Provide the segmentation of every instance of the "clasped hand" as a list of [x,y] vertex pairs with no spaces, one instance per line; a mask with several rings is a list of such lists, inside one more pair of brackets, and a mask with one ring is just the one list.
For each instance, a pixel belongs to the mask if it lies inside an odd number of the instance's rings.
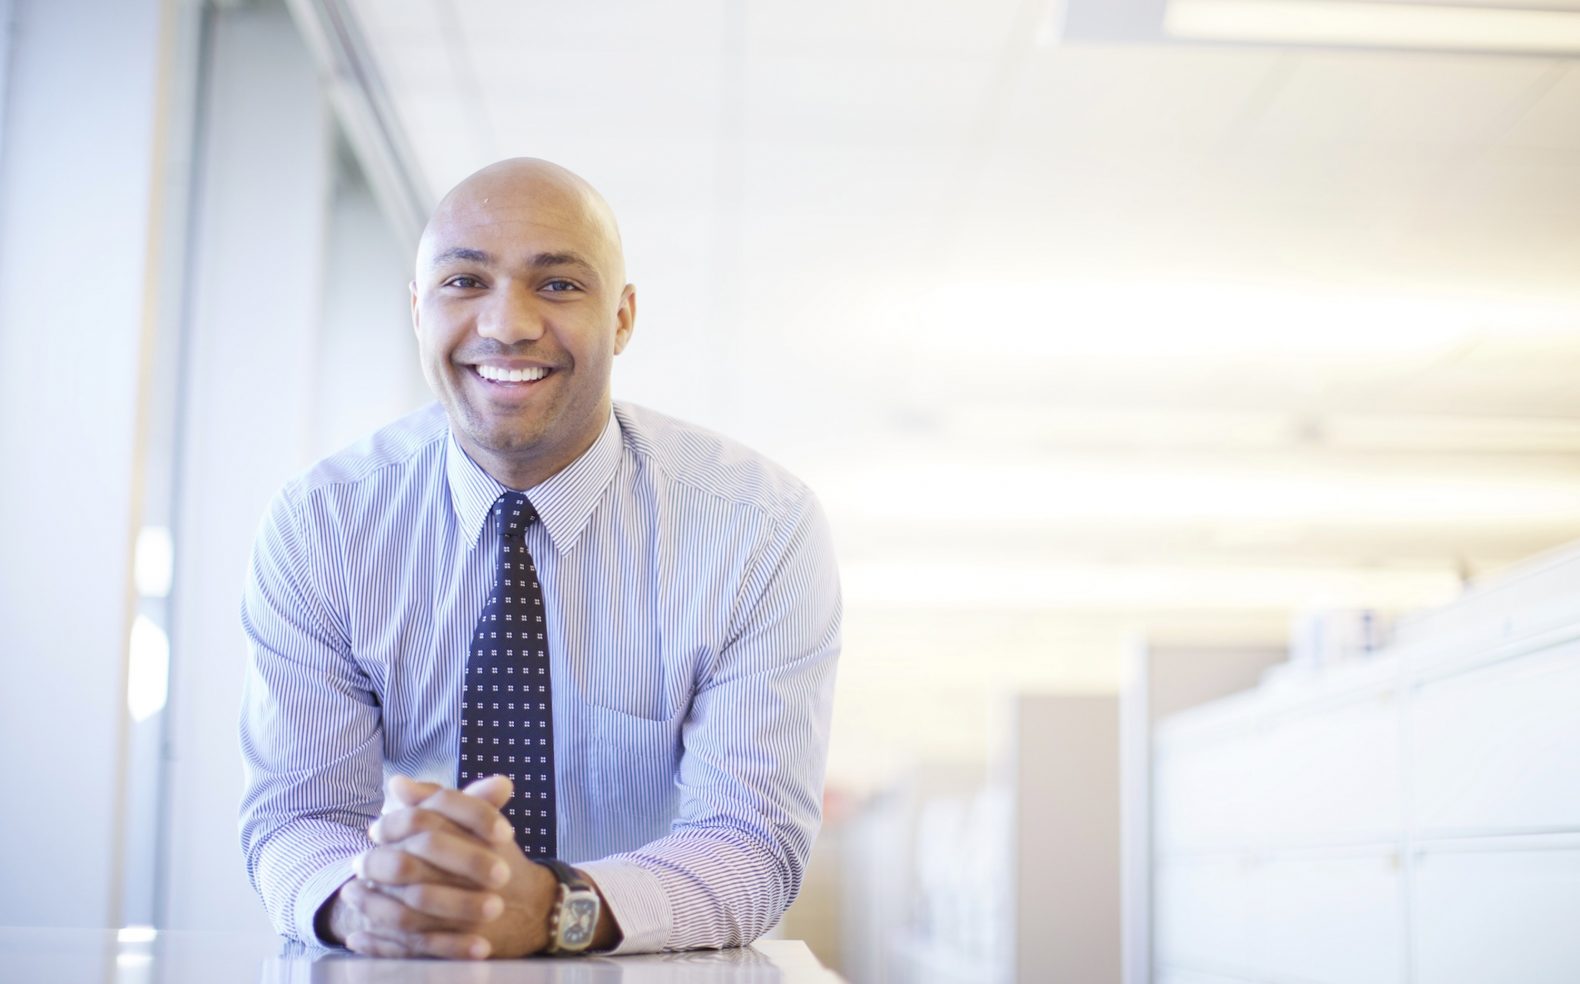
[[508,779],[499,775],[480,780],[459,791],[398,776],[390,780],[389,793],[402,807],[384,814],[368,830],[375,845],[355,860],[356,878],[340,888],[330,911],[330,933],[355,952],[384,957],[431,956],[457,958],[516,957],[540,951],[548,944],[548,910],[557,893],[557,881],[548,869],[529,860],[515,843],[513,827],[499,812],[514,792]]

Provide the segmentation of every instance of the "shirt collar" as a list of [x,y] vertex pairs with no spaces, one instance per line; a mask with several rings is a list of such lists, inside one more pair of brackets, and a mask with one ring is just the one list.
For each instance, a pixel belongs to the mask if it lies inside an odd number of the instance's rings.
[[[564,554],[574,546],[604,492],[614,478],[622,449],[621,429],[612,411],[604,429],[589,449],[562,470],[526,492],[557,552]],[[447,437],[445,471],[457,522],[470,547],[476,546],[495,500],[508,489],[476,464],[458,444],[452,427]]]

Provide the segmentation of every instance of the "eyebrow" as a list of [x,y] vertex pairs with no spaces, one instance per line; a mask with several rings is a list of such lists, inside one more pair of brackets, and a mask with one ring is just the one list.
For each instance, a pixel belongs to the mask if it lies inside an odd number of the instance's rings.
[[571,252],[543,252],[534,255],[528,261],[528,265],[536,269],[540,269],[564,266],[578,266],[591,273],[596,273],[596,268],[587,260],[577,253]]
[[431,265],[437,266],[454,261],[462,261],[484,263],[491,262],[492,258],[487,252],[475,249],[463,247],[451,247],[440,252],[433,257]]
[[[536,269],[540,269],[564,266],[579,266],[590,272],[595,273],[596,269],[590,262],[575,252],[541,252],[531,256],[527,261],[527,265]],[[489,264],[495,262],[492,254],[482,250],[466,247],[450,247],[436,254],[432,261],[432,266],[436,267],[455,261]]]

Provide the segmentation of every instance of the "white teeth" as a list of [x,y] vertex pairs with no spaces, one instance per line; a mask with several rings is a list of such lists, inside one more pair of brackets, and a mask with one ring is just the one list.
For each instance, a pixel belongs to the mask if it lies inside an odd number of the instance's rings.
[[487,365],[479,365],[475,367],[479,375],[488,380],[499,382],[512,382],[535,381],[544,378],[549,372],[548,368],[536,367],[524,369],[507,370]]

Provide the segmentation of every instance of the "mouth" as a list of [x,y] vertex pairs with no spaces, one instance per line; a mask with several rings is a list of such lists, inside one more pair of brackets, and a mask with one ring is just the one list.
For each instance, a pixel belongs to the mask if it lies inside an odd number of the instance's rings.
[[484,364],[470,366],[471,371],[486,383],[496,386],[507,387],[529,387],[550,375],[554,371],[548,367],[538,366],[515,368],[508,368]]

